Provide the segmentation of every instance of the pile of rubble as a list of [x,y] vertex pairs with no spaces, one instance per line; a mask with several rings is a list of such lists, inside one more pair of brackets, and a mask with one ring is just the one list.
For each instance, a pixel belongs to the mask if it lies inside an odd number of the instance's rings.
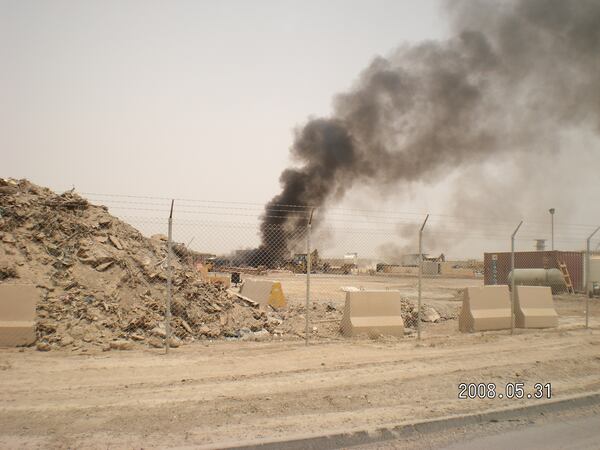
[[[44,350],[62,346],[85,349],[95,346],[105,348],[127,348],[137,343],[159,347],[165,335],[164,323],[166,287],[166,238],[160,234],[147,239],[137,230],[108,213],[106,207],[93,205],[73,192],[67,192],[59,195],[25,180],[0,180],[0,283],[34,283],[40,290],[43,299],[38,303],[37,322],[38,348]],[[221,286],[204,283],[198,273],[174,258],[173,264],[172,345],[200,338],[239,337],[243,334],[272,334],[281,323],[275,314],[254,308],[227,293]]]

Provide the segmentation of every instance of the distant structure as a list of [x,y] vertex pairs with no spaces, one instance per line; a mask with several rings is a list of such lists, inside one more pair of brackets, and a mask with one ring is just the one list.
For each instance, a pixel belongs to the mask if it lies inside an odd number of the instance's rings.
[[546,241],[546,239],[537,239],[535,240],[536,244],[535,247],[536,251],[545,251]]
[[358,253],[354,252],[355,253],[346,253],[344,256],[344,262],[347,264],[351,264],[355,266],[356,268],[358,265]]

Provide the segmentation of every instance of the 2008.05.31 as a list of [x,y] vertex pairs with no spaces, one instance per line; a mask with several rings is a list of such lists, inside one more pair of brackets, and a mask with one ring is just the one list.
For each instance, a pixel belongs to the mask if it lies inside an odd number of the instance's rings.
[[458,399],[464,399],[548,399],[552,398],[552,390],[551,383],[535,383],[529,386],[522,382],[517,382],[513,383],[506,383],[503,388],[495,383],[458,383]]

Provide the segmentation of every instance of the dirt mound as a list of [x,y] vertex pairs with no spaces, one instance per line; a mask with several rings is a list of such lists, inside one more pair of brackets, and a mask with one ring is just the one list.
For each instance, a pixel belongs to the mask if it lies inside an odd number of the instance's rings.
[[[0,283],[34,283],[43,294],[37,309],[37,332],[39,349],[48,349],[60,346],[79,348],[98,346],[106,348],[127,348],[137,342],[160,347],[165,332],[163,323],[165,314],[167,244],[164,236],[144,237],[138,230],[109,214],[105,207],[93,205],[73,192],[58,194],[24,180],[0,180]],[[258,310],[230,295],[221,287],[203,282],[197,272],[182,264],[175,255],[173,265],[173,286],[172,325],[174,336],[173,345],[199,338],[238,337],[243,333],[270,334],[281,322],[273,313]]]

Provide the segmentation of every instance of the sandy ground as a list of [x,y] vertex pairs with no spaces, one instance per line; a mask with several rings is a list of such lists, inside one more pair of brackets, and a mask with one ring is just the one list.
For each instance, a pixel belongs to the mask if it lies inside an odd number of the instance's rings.
[[[339,339],[339,321],[342,315],[345,297],[342,287],[351,286],[364,289],[385,290],[399,290],[402,296],[416,305],[418,294],[417,286],[418,280],[415,276],[367,275],[358,276],[313,274],[311,278],[311,303],[316,304],[333,304],[337,310],[326,313],[321,309],[315,309],[311,314],[311,321],[318,331],[312,335],[314,339],[334,340]],[[424,277],[422,281],[422,303],[433,307],[440,312],[458,316],[463,297],[462,290],[467,287],[483,285],[483,279]],[[585,295],[554,295],[555,308],[560,317],[560,327],[581,326],[585,324]],[[282,288],[290,305],[304,305],[306,300],[306,276],[296,274],[279,272],[269,274],[263,278],[282,282]],[[459,334],[456,321],[451,320],[441,322],[434,325],[426,324],[428,336],[450,336]],[[594,299],[589,301],[590,307],[590,317],[600,317],[600,299]],[[298,339],[304,330],[304,316],[297,318],[296,328],[299,332]]]
[[507,331],[458,335],[455,320],[425,326],[424,341],[418,343],[412,337],[394,341],[321,342],[306,346],[299,342],[200,342],[173,350],[167,357],[159,350],[138,350],[84,355],[66,351],[38,352],[31,349],[0,351],[0,448],[136,448],[192,447],[200,445],[222,446],[232,442],[259,439],[283,439],[295,436],[374,427],[544,400],[459,400],[457,386],[461,382],[497,383],[500,392],[508,382],[524,382],[527,391],[532,392],[534,382],[552,383],[553,398],[600,390],[600,316],[596,300],[591,331],[574,324],[580,317],[567,315],[569,310],[578,311],[580,300],[566,301],[558,299],[562,312],[560,329],[542,331],[518,330],[511,336]]
[[[415,276],[385,275],[381,274],[375,275],[345,275],[311,274],[311,300],[318,302],[331,301],[342,305],[346,295],[340,288],[350,286],[368,290],[399,290],[403,297],[413,300],[417,299],[418,292],[417,288],[418,280]],[[466,287],[483,285],[483,279],[465,278],[432,278],[424,277],[422,283],[422,299],[427,300],[453,299],[457,291]],[[281,282],[283,291],[290,302],[295,303],[304,303],[306,298],[306,276],[302,274],[296,274],[285,272],[272,272],[263,277],[267,279]]]

